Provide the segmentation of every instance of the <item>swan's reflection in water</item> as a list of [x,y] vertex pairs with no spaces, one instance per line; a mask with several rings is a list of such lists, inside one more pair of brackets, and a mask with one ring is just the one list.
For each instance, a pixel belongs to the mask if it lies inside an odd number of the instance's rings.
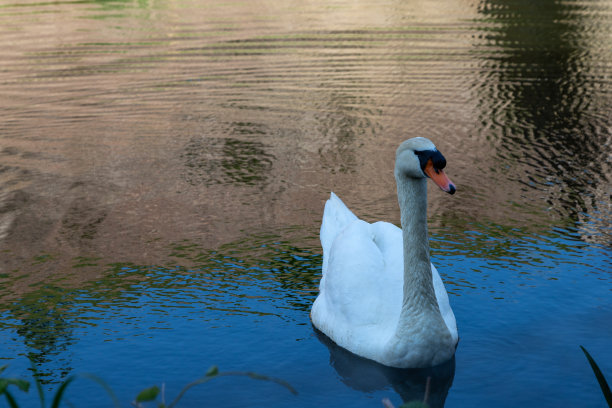
[[432,408],[442,408],[454,378],[455,368],[455,357],[445,363],[431,368],[415,369],[401,369],[388,367],[367,359],[358,356],[337,345],[324,334],[312,326],[317,337],[330,351],[330,364],[337,372],[343,382],[350,387],[359,391],[370,392],[386,389],[390,386],[398,393],[404,402],[423,401],[426,393],[427,385],[429,378],[429,386],[427,398],[427,405]]

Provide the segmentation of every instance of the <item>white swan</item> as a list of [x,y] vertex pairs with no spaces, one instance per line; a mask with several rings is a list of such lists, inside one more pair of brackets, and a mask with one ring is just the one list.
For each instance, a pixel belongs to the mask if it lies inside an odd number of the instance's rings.
[[312,306],[311,317],[314,326],[340,346],[358,355],[391,367],[410,368],[434,366],[453,358],[458,340],[456,322],[442,280],[430,260],[427,227],[427,202],[426,177],[430,178],[447,193],[454,194],[455,187],[442,170],[447,162],[428,139],[418,137],[402,142],[396,153],[395,173],[402,229],[386,222],[368,223],[357,218],[333,192],[326,203],[320,234],[323,251],[323,264],[319,295]]

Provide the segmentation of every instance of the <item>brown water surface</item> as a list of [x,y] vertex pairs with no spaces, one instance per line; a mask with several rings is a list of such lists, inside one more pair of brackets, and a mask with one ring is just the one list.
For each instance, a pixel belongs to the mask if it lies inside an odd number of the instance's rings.
[[1,71],[2,239],[4,270],[29,271],[31,257],[45,253],[55,258],[44,274],[61,275],[75,256],[150,264],[163,262],[163,246],[186,238],[211,248],[236,239],[246,232],[301,226],[314,237],[328,191],[335,190],[358,214],[398,222],[392,171],[394,149],[401,140],[415,136],[431,137],[448,159],[448,171],[462,193],[452,198],[430,191],[431,215],[450,219],[487,220],[502,224],[543,225],[584,212],[609,211],[610,108],[609,79],[609,19],[587,13],[610,4],[560,3],[551,9],[534,7],[533,14],[513,15],[513,6],[487,2],[388,2],[382,5],[367,2],[178,2],[70,1],[3,3],[0,12]]

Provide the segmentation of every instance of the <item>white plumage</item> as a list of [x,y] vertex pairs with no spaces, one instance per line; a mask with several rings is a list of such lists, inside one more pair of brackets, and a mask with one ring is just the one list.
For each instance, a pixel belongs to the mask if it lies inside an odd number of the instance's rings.
[[458,338],[456,323],[444,285],[436,269],[429,261],[429,246],[427,239],[426,214],[419,214],[426,206],[426,199],[425,176],[418,156],[424,154],[420,149],[424,144],[428,151],[438,152],[427,139],[417,138],[403,143],[398,150],[396,165],[396,176],[404,231],[390,223],[378,222],[371,224],[357,218],[333,192],[325,205],[320,235],[323,252],[323,268],[319,295],[312,306],[311,317],[314,325],[337,344],[360,356],[394,367],[422,367],[436,365],[450,359],[454,353]]

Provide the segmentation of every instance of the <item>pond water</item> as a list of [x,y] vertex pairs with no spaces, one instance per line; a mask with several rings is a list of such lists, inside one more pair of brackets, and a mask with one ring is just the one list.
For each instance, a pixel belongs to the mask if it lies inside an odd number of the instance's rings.
[[[106,381],[125,407],[142,388],[164,383],[168,401],[215,363],[223,371],[254,371],[290,382],[298,396],[278,384],[241,377],[224,377],[188,390],[179,407],[380,406],[384,397],[394,404],[423,398],[430,377],[428,401],[433,407],[604,406],[604,399],[579,345],[586,346],[610,381],[612,374],[611,148],[612,144],[612,3],[608,1],[334,0],[330,1],[110,0],[22,1],[0,0],[0,297],[0,365],[9,364],[3,376],[32,379],[31,359],[49,396],[71,374],[93,373]],[[325,199],[334,190],[360,218],[400,223],[392,168],[395,149],[402,140],[418,135],[432,139],[448,160],[447,173],[459,189],[452,197],[429,185],[429,221],[433,261],[445,280],[461,338],[454,361],[431,370],[389,370],[347,354],[313,330],[308,313],[317,292],[322,260],[318,234]],[[105,407],[113,403],[97,383],[80,377],[69,386],[65,399],[76,406]],[[27,393],[12,392],[25,407],[38,404],[34,389]]]

